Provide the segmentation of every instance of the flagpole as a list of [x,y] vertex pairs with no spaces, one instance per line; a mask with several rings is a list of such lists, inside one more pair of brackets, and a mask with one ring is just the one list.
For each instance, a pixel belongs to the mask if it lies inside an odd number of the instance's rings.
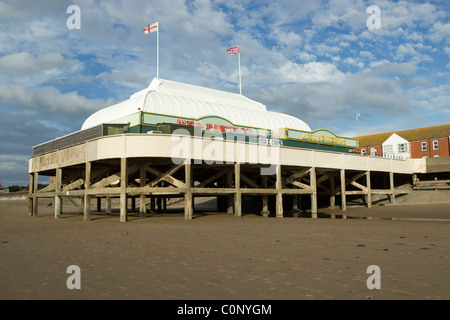
[[159,20],[157,20],[157,79],[159,79]]
[[239,49],[238,53],[239,69],[239,83],[240,91],[240,95],[242,95],[242,91],[241,76],[241,72],[240,57],[240,49],[238,44],[238,49]]

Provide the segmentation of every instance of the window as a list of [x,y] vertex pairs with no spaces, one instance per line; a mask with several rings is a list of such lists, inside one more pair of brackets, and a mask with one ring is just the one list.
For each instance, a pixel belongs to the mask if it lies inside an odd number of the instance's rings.
[[393,146],[391,145],[387,145],[383,146],[384,151],[383,149],[383,151],[386,153],[393,153]]
[[376,148],[373,148],[372,146],[371,151],[371,156],[376,156]]
[[366,155],[366,150],[364,147],[362,150],[361,148],[361,153],[362,155]]
[[408,144],[406,143],[402,143],[404,144],[399,144],[398,147],[399,153],[404,153],[408,152]]
[[434,155],[434,158],[438,158],[440,156],[438,155]]
[[433,150],[439,150],[439,142],[436,140],[434,140],[433,143]]
[[422,148],[422,151],[427,151],[427,143],[426,142],[422,142],[421,144]]

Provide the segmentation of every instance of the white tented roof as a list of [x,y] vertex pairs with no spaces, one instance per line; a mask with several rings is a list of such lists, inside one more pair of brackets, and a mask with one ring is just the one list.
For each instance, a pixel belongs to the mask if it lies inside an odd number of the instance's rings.
[[147,88],[132,95],[130,99],[115,105],[99,110],[88,118],[84,123],[81,129],[87,129],[101,124],[110,122],[135,113],[140,109],[142,111],[197,119],[206,116],[219,116],[227,119],[238,126],[266,128],[273,130],[286,127],[306,131],[311,131],[308,125],[301,120],[292,116],[276,112],[267,111],[265,105],[247,98],[242,95],[236,94],[155,78]]

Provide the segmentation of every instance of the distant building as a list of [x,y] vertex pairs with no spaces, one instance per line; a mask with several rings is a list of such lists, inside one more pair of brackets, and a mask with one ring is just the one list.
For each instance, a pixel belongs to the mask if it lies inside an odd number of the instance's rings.
[[0,193],[9,193],[9,189],[5,189],[0,183]]
[[415,158],[433,158],[450,156],[450,124],[444,125],[406,130],[363,136],[359,137],[359,148],[351,150],[357,152],[363,155],[378,156],[388,158],[404,159]]

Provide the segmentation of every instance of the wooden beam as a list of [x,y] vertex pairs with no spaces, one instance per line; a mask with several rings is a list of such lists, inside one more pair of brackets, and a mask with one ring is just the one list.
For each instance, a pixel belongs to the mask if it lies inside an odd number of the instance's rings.
[[306,175],[306,174],[310,172],[311,168],[304,168],[292,174],[288,177],[288,180],[295,180],[301,178]]
[[183,182],[171,176],[175,173],[185,165],[183,163],[173,167],[167,171],[163,173],[157,170],[146,165],[145,169],[151,173],[157,176],[158,177],[146,185],[149,186],[153,187],[155,186],[162,181],[166,181],[170,184],[180,188],[184,188],[187,186]]
[[350,179],[347,179],[347,185],[357,180],[366,174],[365,170],[364,172],[361,172],[357,174],[357,175]]
[[210,183],[216,180],[222,176],[230,171],[231,170],[225,169],[215,174],[209,178],[197,185],[196,188],[202,188],[206,186]]
[[81,178],[77,180],[64,187],[62,190],[64,192],[72,190],[74,190],[78,189],[85,184],[85,179]]
[[324,174],[324,175],[320,177],[320,178],[316,180],[317,188],[318,188],[326,192],[326,193],[330,193],[330,189],[329,188],[322,185],[320,184],[322,183],[329,179],[329,178],[332,179],[332,174],[330,177],[328,174]]
[[358,183],[354,181],[350,183],[352,185],[363,191],[367,192],[367,187]]
[[54,191],[56,191],[56,182],[51,184],[50,184],[46,187],[38,191],[38,193],[44,193]]
[[[91,185],[91,188],[104,188],[110,185],[114,182],[119,181],[121,178],[121,172],[118,172],[102,179],[96,183]],[[130,167],[128,171],[128,175],[132,174],[136,172],[140,169],[140,165],[135,165],[131,167]]]
[[91,188],[96,189],[104,188],[110,185],[114,182],[119,181],[121,176],[120,177],[120,172],[119,172],[104,178],[98,182],[92,185]]
[[[211,194],[218,195],[231,194],[235,194],[236,192],[236,188],[201,188],[194,187],[190,188],[191,193],[199,195],[202,194]],[[252,192],[255,189],[241,189],[241,193],[246,193],[246,191]],[[175,189],[178,190],[180,189]]]
[[291,181],[293,182],[289,182],[293,185],[298,187],[302,189],[308,190],[312,190],[311,186],[297,181]]
[[[141,194],[152,195],[156,195],[179,194],[187,192],[188,188],[179,188],[171,186],[167,187],[152,187],[147,186],[143,187],[127,187],[126,190],[127,195],[133,196],[137,196]],[[120,190],[120,188],[106,188],[102,189],[98,189],[101,190],[95,192],[100,192],[106,194],[110,193],[113,194],[118,192],[115,190]],[[115,192],[108,192],[109,189]],[[211,190],[209,187],[207,190]],[[191,188],[191,190],[193,189],[195,188]]]
[[260,188],[260,186],[252,180],[250,179],[241,172],[240,178],[245,182],[251,186],[251,187],[256,188]]

